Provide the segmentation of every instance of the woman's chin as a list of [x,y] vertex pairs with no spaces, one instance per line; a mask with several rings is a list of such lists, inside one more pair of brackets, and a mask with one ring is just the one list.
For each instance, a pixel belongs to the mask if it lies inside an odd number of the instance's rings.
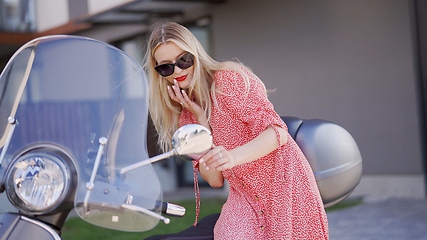
[[190,81],[189,81],[186,79],[185,81],[179,82],[178,83],[180,88],[183,89],[187,89],[190,85]]

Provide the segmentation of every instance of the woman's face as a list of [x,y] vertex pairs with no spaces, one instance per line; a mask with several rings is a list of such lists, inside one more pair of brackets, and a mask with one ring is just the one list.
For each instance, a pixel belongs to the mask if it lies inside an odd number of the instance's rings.
[[[154,53],[154,58],[158,65],[169,63],[174,63],[185,54],[188,53],[187,52],[178,47],[175,43],[171,42],[167,42],[158,46]],[[180,88],[185,89],[189,87],[193,77],[194,69],[194,65],[186,69],[182,69],[176,66],[174,68],[174,72],[172,75],[165,77],[172,85],[175,79],[178,83]]]

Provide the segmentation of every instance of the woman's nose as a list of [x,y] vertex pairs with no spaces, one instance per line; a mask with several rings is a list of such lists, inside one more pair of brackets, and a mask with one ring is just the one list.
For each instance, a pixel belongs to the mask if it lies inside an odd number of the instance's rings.
[[179,73],[183,71],[182,69],[175,65],[174,73]]

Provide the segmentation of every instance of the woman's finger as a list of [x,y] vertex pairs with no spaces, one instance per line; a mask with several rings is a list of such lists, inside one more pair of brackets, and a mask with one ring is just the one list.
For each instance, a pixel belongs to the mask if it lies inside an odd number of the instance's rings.
[[191,101],[188,96],[186,92],[183,90],[181,90],[181,93],[185,102],[191,102]]
[[207,170],[211,169],[215,169],[215,170],[219,167],[227,163],[228,156],[228,152],[222,147],[215,147],[201,158],[200,161],[205,166]]
[[181,90],[177,81],[175,80],[174,79],[174,84],[172,86],[173,90],[174,88],[175,94],[181,101],[183,99],[182,95]]
[[179,86],[176,81],[175,79],[174,81],[174,85],[170,86],[167,86],[167,90],[170,97],[173,101],[180,103],[184,108],[184,98],[180,90]]
[[169,86],[167,86],[167,91],[169,95],[172,100],[177,101],[178,99],[177,100],[176,96],[173,91],[171,87]]
[[213,161],[215,160],[211,158],[214,156],[218,151],[219,153],[218,147],[215,146],[211,149],[204,155],[202,157],[200,160],[201,163],[209,164],[212,160]]
[[183,98],[182,99],[182,94],[180,92],[179,88],[178,88],[174,85],[172,85],[173,92],[177,100],[182,100]]

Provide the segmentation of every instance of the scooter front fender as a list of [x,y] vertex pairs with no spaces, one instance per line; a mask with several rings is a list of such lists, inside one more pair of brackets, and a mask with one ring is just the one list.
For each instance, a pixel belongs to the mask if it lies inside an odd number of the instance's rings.
[[61,240],[59,234],[46,224],[41,222],[24,216],[18,213],[9,213],[0,213],[0,240],[16,240],[27,239],[50,240]]

